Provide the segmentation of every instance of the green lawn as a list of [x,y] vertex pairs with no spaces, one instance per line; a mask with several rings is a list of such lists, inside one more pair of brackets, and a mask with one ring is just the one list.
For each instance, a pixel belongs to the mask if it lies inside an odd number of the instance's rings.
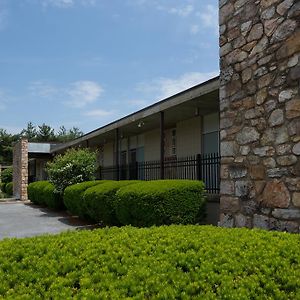
[[280,299],[300,299],[300,235],[257,230],[216,228],[211,226],[175,226],[140,229],[130,227],[112,228],[64,233],[56,236],[46,236],[22,239],[6,239],[0,243],[0,297],[11,299],[126,299]]

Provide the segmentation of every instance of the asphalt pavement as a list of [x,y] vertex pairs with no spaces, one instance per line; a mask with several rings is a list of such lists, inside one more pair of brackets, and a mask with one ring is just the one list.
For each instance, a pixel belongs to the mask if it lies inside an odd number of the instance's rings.
[[3,203],[0,203],[0,239],[15,237],[19,238],[47,234],[55,234],[63,231],[90,228],[90,225],[83,221],[75,217],[72,217],[65,212],[57,212],[52,210],[27,203],[19,202],[7,202]]

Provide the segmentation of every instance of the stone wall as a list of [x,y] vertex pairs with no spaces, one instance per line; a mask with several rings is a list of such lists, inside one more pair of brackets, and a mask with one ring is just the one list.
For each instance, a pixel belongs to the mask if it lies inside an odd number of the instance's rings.
[[23,139],[14,145],[13,152],[13,193],[15,198],[22,200],[26,200],[28,199],[27,195],[28,175],[28,141],[25,139]]
[[222,157],[221,168],[221,207],[220,226],[257,227],[266,229],[299,232],[300,216],[300,97],[299,93],[300,77],[300,0],[220,0],[220,60],[221,74],[220,83],[221,153]]

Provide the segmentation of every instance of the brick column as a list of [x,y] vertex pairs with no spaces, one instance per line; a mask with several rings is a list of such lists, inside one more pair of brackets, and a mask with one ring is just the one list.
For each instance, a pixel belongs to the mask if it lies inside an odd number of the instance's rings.
[[28,199],[27,195],[28,175],[28,140],[22,138],[19,142],[14,145],[13,152],[13,193],[16,198],[24,201]]
[[220,88],[221,166],[221,208],[220,225],[230,227],[255,227],[293,232],[299,232],[300,218],[300,97],[299,93],[300,79],[300,2],[296,0],[220,0],[220,65],[221,69]]

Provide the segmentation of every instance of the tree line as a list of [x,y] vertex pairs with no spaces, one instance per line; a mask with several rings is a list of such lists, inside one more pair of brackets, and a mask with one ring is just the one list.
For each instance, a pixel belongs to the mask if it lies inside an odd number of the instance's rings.
[[13,155],[13,144],[21,138],[27,138],[31,142],[54,142],[61,143],[69,141],[79,137],[83,135],[83,132],[77,127],[73,127],[70,129],[66,129],[65,126],[61,126],[57,131],[50,126],[44,123],[40,125],[35,126],[32,122],[28,122],[27,127],[17,134],[12,134],[8,133],[4,128],[0,128],[0,164],[11,164]]

